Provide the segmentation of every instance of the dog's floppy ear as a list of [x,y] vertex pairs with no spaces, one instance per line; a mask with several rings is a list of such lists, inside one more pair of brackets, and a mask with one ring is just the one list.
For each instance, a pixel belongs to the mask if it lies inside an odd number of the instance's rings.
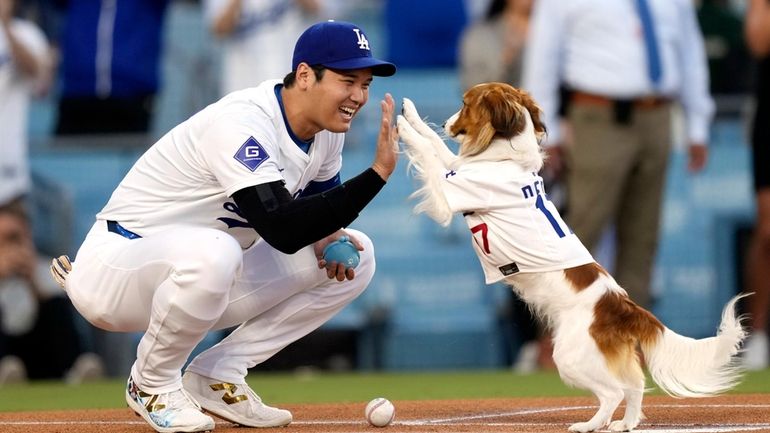
[[471,110],[475,116],[476,128],[467,128],[470,139],[464,147],[464,154],[470,156],[480,153],[496,138],[511,138],[521,133],[526,128],[526,118],[523,114],[524,107],[519,104],[515,89],[511,86],[501,83],[490,83],[482,87],[476,88],[473,96],[469,102]]
[[544,122],[542,121],[541,110],[540,108],[530,94],[524,91],[518,90],[519,96],[519,101],[527,110],[533,123],[534,131],[539,144],[543,137],[547,132]]
[[495,131],[497,136],[503,138],[510,138],[523,132],[526,126],[526,118],[521,111],[523,107],[519,104],[515,94],[515,89],[511,87],[500,85],[490,89],[484,98],[485,104],[489,111],[490,122]]

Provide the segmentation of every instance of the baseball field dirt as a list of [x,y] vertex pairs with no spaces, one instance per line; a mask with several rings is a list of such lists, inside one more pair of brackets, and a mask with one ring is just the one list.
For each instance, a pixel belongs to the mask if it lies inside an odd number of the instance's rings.
[[[535,398],[411,401],[393,401],[396,407],[396,420],[385,428],[372,427],[366,423],[363,413],[366,402],[333,404],[291,405],[282,406],[294,412],[294,421],[289,427],[248,430],[218,419],[215,431],[219,433],[243,433],[249,431],[265,433],[297,432],[302,433],[351,432],[385,433],[438,432],[465,433],[488,432],[566,432],[570,424],[590,418],[596,410],[595,401],[589,397],[550,398]],[[702,399],[676,399],[664,396],[649,396],[645,398],[644,411],[647,417],[635,431],[660,433],[743,432],[770,432],[770,394],[741,394]],[[63,432],[96,433],[153,433],[148,425],[127,409],[29,412],[0,412],[0,432],[18,433]],[[615,414],[615,420],[622,415],[622,405]]]

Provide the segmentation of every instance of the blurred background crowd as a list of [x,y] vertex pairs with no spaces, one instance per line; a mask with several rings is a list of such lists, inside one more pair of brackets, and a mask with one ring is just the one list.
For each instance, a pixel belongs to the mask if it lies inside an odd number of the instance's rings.
[[[74,252],[110,193],[140,154],[170,128],[226,93],[289,73],[294,40],[309,24],[326,19],[353,21],[366,30],[376,55],[398,65],[397,76],[372,83],[372,101],[388,92],[413,99],[422,113],[437,125],[459,108],[462,92],[480,81],[503,81],[531,92],[542,105],[549,126],[548,163],[543,173],[550,196],[577,234],[638,302],[656,313],[671,328],[695,337],[713,334],[722,302],[738,291],[756,292],[745,305],[750,333],[743,364],[752,369],[768,368],[770,353],[766,334],[770,283],[770,133],[761,123],[770,123],[770,2],[763,0],[357,0],[0,0],[0,384],[30,379],[62,379],[72,383],[124,373],[133,358],[137,336],[99,332],[82,320],[47,274],[48,257]],[[378,246],[378,273],[366,294],[332,321],[258,368],[279,369],[307,366],[336,369],[512,368],[521,372],[550,367],[548,336],[506,287],[485,287],[462,223],[443,231],[423,218],[410,215],[411,182],[404,171],[357,221]],[[368,161],[376,130],[376,104],[369,105],[348,135],[346,164],[354,173]],[[655,46],[639,43],[650,33]],[[648,16],[660,20],[648,27]],[[219,334],[201,344],[216,343]]]

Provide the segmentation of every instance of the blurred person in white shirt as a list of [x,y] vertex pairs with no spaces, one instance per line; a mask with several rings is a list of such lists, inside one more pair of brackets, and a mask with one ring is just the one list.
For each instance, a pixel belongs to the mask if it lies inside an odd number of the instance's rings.
[[27,124],[29,105],[33,96],[44,93],[50,84],[51,74],[48,43],[44,34],[33,22],[19,18],[15,15],[16,4],[15,0],[0,0],[0,142],[2,149],[0,156],[0,204],[8,203],[30,191],[30,179],[28,161],[28,141]]
[[[672,142],[672,110],[677,103],[682,106],[686,122],[690,172],[699,172],[706,164],[709,127],[714,111],[714,103],[709,93],[709,78],[702,34],[699,28],[692,0],[644,0],[622,1],[590,0],[538,0],[534,6],[524,63],[523,86],[541,105],[549,128],[546,146],[548,154],[547,168],[563,175],[567,190],[566,222],[589,249],[595,249],[606,228],[614,223],[616,240],[614,276],[634,301],[646,308],[651,308],[650,281],[657,248],[662,200]],[[566,118],[571,128],[570,145],[564,146],[557,116],[560,102],[560,86],[567,88]]]
[[283,75],[292,62],[291,56],[294,43],[307,26],[316,21],[334,17],[342,10],[333,0],[204,0],[204,11],[211,33],[222,41],[222,70],[220,90],[222,95],[249,87],[253,87],[265,80]]

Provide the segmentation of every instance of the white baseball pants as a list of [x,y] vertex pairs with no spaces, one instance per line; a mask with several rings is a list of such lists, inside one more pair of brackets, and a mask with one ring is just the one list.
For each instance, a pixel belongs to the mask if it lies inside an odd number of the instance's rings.
[[168,392],[181,387],[181,369],[194,348],[210,330],[241,325],[218,344],[197,356],[188,367],[190,371],[231,383],[244,383],[248,369],[266,360],[288,345],[319,327],[363,292],[376,271],[372,241],[362,232],[348,229],[364,246],[354,279],[341,282],[328,279],[325,271],[319,268],[311,245],[292,255],[283,254],[261,240],[244,252],[230,235],[218,230],[192,227],[181,227],[146,238],[128,239],[107,230],[106,221],[96,221],[81,247],[66,281],[66,291],[78,311],[95,326],[112,331],[129,332],[146,331],[139,344],[131,374],[143,391],[155,394]]

